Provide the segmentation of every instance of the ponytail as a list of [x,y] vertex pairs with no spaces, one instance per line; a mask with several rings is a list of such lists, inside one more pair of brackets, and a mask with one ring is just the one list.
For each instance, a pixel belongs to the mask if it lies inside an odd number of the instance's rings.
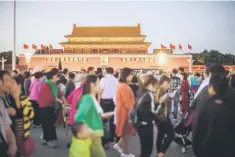
[[217,74],[213,75],[211,76],[213,77],[211,77],[209,85],[213,87],[216,93],[216,96],[222,99],[223,99],[226,92],[229,87],[229,82],[225,75]]

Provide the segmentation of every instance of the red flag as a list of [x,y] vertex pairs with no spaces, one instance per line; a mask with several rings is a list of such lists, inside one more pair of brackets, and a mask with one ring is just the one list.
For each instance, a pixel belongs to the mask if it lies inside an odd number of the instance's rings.
[[179,44],[179,49],[182,50],[182,46],[183,45]]
[[161,45],[161,49],[166,49],[167,47],[162,44]]
[[175,51],[175,45],[171,44],[170,45],[170,49],[174,49]]
[[188,45],[188,49],[191,50],[192,50],[192,47],[189,43]]
[[23,48],[26,49],[30,48],[29,47],[27,44],[23,44]]
[[52,49],[53,49],[52,45],[50,43],[49,48]]
[[32,49],[35,49],[36,51],[37,47],[37,46],[33,44],[32,45]]
[[46,46],[45,46],[41,44],[41,49],[46,49]]

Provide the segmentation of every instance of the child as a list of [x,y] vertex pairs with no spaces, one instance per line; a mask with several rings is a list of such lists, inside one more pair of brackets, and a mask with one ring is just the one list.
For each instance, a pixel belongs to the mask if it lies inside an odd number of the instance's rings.
[[72,132],[73,136],[72,139],[72,143],[69,152],[69,157],[90,157],[90,147],[92,142],[91,141],[91,134],[89,129],[85,124],[81,122],[77,122],[72,125]]

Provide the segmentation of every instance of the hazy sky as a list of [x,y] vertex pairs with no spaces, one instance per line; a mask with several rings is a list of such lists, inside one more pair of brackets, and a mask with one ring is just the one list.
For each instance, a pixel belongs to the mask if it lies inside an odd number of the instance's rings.
[[[191,44],[193,48],[192,52],[199,52],[205,49],[217,49],[224,53],[231,53],[235,54],[235,2],[122,2],[124,1],[116,2],[44,2],[30,2],[17,2],[16,13],[16,29],[17,53],[27,52],[23,48],[23,44],[35,44],[39,46],[42,44],[52,44],[54,48],[62,48],[58,43],[65,40],[64,35],[70,34],[74,23],[84,26],[116,26],[124,26],[141,24],[143,34],[147,35],[147,41],[152,42],[149,52],[154,48],[159,48],[161,43],[167,46],[171,43],[178,45],[180,42],[185,50],[182,52],[187,52],[187,44]],[[13,49],[13,2],[0,2],[0,52]]]

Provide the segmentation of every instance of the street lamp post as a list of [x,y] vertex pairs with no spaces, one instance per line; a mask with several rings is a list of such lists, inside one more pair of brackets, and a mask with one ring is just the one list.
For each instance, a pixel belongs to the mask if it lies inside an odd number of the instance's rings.
[[14,49],[12,53],[12,70],[15,70],[16,68],[16,0],[14,0]]
[[0,61],[2,64],[2,70],[4,70],[4,65],[7,60],[8,59],[6,59],[2,56]]

